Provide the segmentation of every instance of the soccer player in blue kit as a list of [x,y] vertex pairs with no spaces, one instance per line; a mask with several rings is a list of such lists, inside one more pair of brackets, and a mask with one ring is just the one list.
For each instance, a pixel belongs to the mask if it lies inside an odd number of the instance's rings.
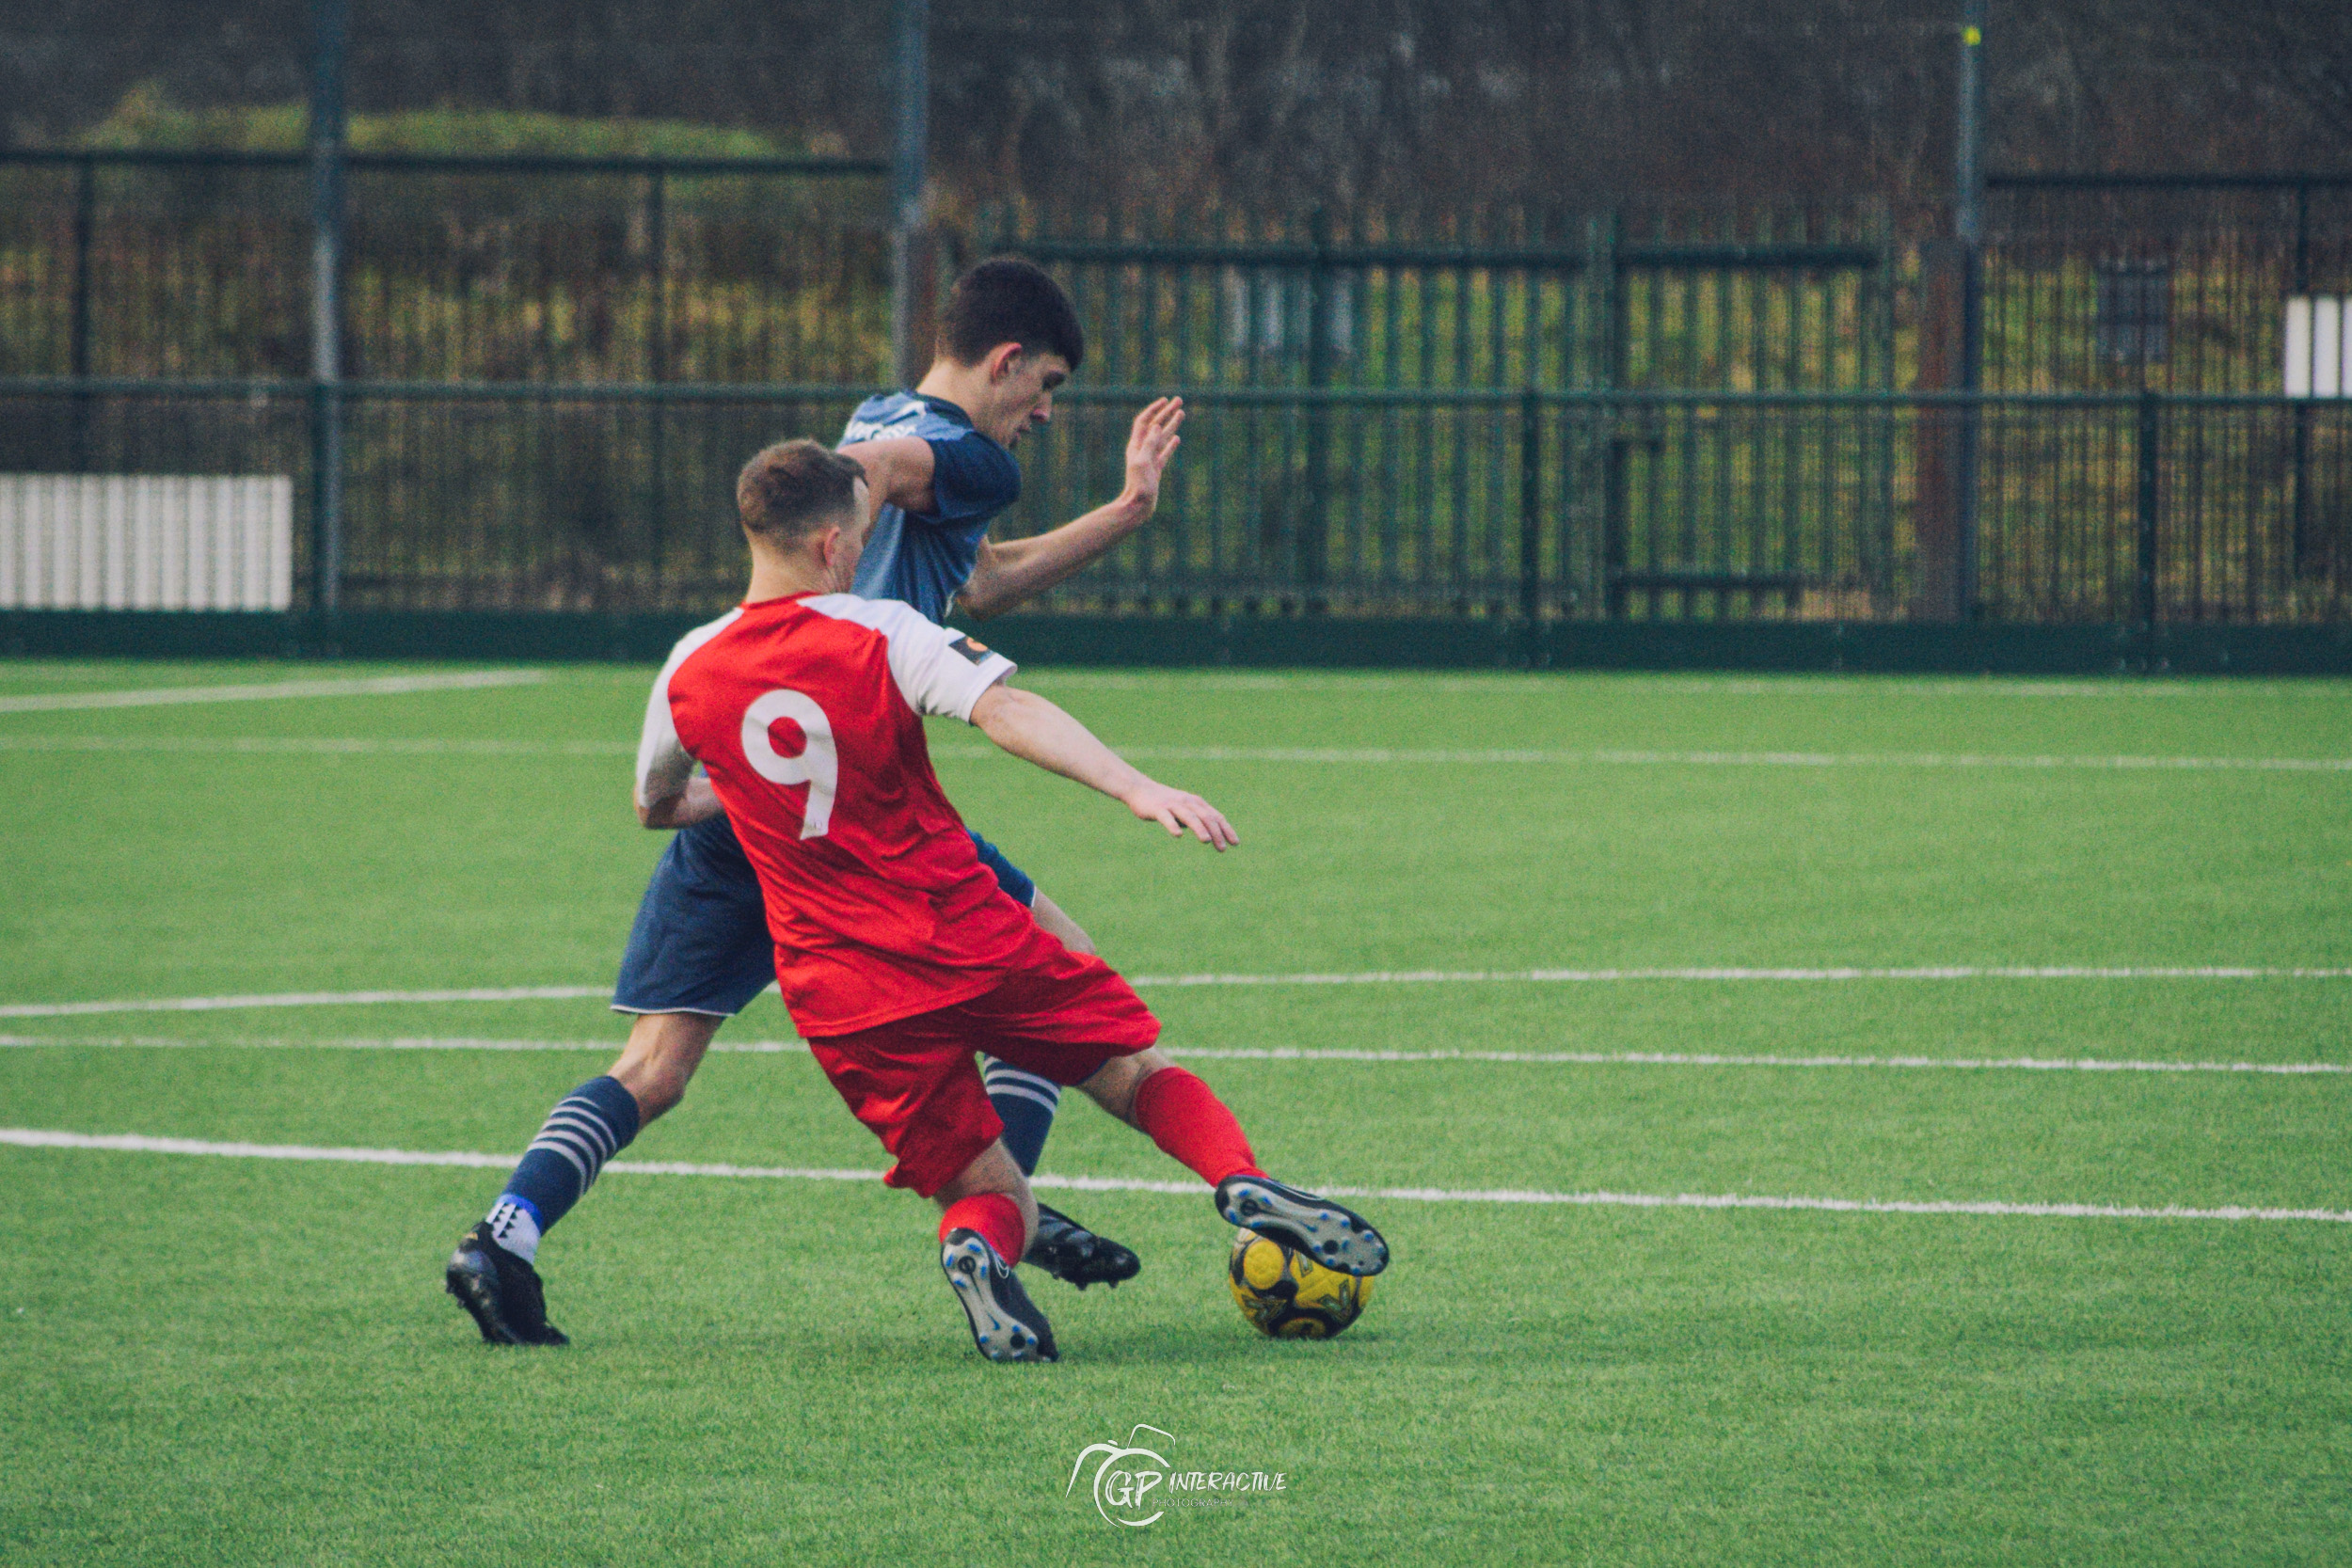
[[[994,258],[959,278],[939,322],[939,352],[916,388],[868,398],[852,415],[838,449],[865,467],[876,512],[854,580],[861,597],[901,600],[940,622],[955,601],[976,618],[997,614],[1052,587],[1142,526],[1155,512],[1162,473],[1180,442],[1181,399],[1156,399],[1136,417],[1127,445],[1125,484],[1118,499],[1044,534],[1005,543],[987,539],[989,523],[1020,497],[1021,473],[1010,448],[1050,419],[1054,393],[1084,361],[1083,333],[1065,293],[1043,270],[1022,259]],[[707,782],[697,773],[679,794],[647,800],[641,768],[637,811],[645,827],[678,830],[658,865],[628,941],[612,1006],[636,1017],[626,1049],[611,1071],[579,1086],[556,1105],[484,1220],[466,1234],[446,1267],[446,1284],[490,1343],[561,1344],[565,1337],[548,1321],[534,1259],[542,1235],[583,1196],[600,1168],[648,1122],[677,1104],[720,1026],[775,980],[773,947],[756,879]],[[1132,1278],[1141,1264],[1131,1250],[1040,1204],[1037,1234],[1025,1259],[1077,1286]],[[1032,1174],[1058,1104],[1058,1085],[991,1059],[984,1079],[1009,1153]],[[977,832],[976,847],[1007,894],[1030,907],[1040,926],[1079,953],[1094,951],[1085,932]]]

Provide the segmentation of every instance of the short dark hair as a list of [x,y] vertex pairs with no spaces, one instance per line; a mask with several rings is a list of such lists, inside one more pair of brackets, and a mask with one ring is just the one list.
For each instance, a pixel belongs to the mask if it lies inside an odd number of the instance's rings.
[[791,545],[830,521],[849,519],[854,513],[854,485],[866,478],[862,465],[815,441],[802,437],[771,445],[751,457],[739,475],[736,491],[739,517],[745,530],[778,545]]
[[1016,256],[1003,256],[981,262],[957,279],[939,322],[938,341],[941,352],[960,365],[977,365],[995,347],[1008,341],[1019,343],[1025,352],[1050,352],[1062,357],[1074,372],[1086,356],[1083,332],[1069,297],[1056,280],[1035,262]]

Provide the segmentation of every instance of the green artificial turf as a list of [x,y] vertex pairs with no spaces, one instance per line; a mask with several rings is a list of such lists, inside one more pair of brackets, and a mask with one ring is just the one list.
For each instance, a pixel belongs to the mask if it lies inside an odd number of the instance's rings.
[[[1050,1369],[980,1364],[937,1275],[927,1206],[875,1182],[610,1173],[541,1253],[568,1350],[491,1351],[438,1291],[439,1259],[497,1188],[498,1171],[0,1147],[0,1562],[99,1563],[2331,1562],[2352,1556],[2352,1224],[1658,1208],[1366,1197],[1398,1254],[1361,1323],[1332,1344],[1272,1344],[1246,1328],[1222,1287],[1227,1229],[1197,1196],[1065,1191],[1053,1198],[1145,1255],[1145,1275],[1115,1292],[1034,1282],[1067,1354]],[[2352,757],[2352,685],[2257,683],[1043,673],[1031,683],[1232,815],[1245,843],[1219,858],[935,724],[949,793],[1136,977],[1818,967],[2352,968],[2352,770],[1925,765],[1921,757],[2303,760]],[[1355,1188],[2352,1211],[2352,1074],[2041,1070],[1885,1064],[2017,1058],[2352,1067],[2352,978],[1477,980],[1144,987],[1173,1047],[1220,1088],[1278,1175]],[[649,671],[582,668],[497,689],[0,713],[0,1004],[606,983],[660,840],[628,816],[628,764]],[[0,1127],[284,1145],[499,1153],[519,1148],[555,1097],[606,1065],[623,1024],[589,998],[0,1017]],[[803,1053],[714,1053],[684,1105],[630,1148],[637,1161],[872,1170],[884,1162]],[[1117,1528],[1065,1487],[1081,1449],[1145,1422],[1177,1468],[1281,1472],[1285,1488]],[[382,666],[0,663],[0,697],[412,673]],[[1049,1173],[1165,1180],[1184,1173],[1088,1104],[1070,1104],[1046,1156]],[[1494,1060],[1444,1053],[1869,1057],[1876,1066]],[[772,996],[722,1034],[722,1043],[792,1040]],[[1892,759],[1814,766],[1720,760],[1724,752]]]

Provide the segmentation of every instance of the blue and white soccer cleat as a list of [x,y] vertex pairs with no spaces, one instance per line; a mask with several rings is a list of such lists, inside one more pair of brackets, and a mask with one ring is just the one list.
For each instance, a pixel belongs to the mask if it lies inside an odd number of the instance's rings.
[[975,1343],[985,1357],[995,1362],[1055,1362],[1059,1358],[1049,1322],[1026,1294],[1014,1273],[981,1234],[968,1227],[951,1231],[942,1244],[941,1266],[969,1319]]
[[1379,1275],[1389,1264],[1391,1252],[1385,1239],[1363,1218],[1339,1203],[1261,1176],[1237,1173],[1219,1184],[1214,1196],[1219,1213],[1230,1224],[1265,1236],[1329,1269],[1359,1277]]

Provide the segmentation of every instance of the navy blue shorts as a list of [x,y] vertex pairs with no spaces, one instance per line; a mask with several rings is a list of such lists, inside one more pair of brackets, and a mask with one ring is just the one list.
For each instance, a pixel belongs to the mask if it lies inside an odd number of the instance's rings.
[[[774,942],[768,929],[757,878],[724,816],[676,832],[654,872],[627,942],[612,1006],[624,1013],[696,1013],[719,1017],[734,1016],[774,982]],[[1025,906],[1034,903],[1036,884],[989,842],[973,832],[975,847],[1004,891]]]

